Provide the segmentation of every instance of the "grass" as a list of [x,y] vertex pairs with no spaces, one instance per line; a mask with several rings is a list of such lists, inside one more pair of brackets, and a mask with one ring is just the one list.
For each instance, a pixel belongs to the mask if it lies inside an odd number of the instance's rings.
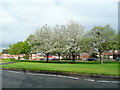
[[58,63],[58,61],[49,61],[49,63],[45,63],[44,59],[43,61],[36,61],[30,62],[28,61],[24,62],[26,61],[22,61],[18,63],[17,63],[2,65],[2,68],[9,68],[18,69],[33,70],[42,70],[51,71],[62,72],[77,73],[88,74],[92,74],[103,75],[116,76],[120,75],[118,71],[118,68],[119,62],[113,61],[107,61],[103,63],[105,64],[99,64],[98,60],[97,62],[91,61],[92,62],[80,61],[76,61],[76,63],[72,64],[74,63],[70,63],[73,61],[61,61],[61,63]]
[[0,63],[6,63],[13,62],[17,62],[14,60],[10,60],[4,59],[6,60],[0,60]]

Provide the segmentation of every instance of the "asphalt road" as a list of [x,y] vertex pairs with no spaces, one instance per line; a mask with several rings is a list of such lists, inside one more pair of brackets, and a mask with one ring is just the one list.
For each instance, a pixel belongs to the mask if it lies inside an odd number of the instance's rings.
[[26,73],[14,71],[11,71],[3,70],[1,75],[2,75],[2,88],[118,88],[118,84],[120,83],[117,79],[99,78],[91,77],[74,77],[59,75],[48,74],[32,73]]

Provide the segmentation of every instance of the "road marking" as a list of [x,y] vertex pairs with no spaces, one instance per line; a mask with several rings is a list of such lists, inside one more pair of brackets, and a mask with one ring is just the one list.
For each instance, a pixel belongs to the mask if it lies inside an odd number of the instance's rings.
[[96,80],[92,79],[83,79],[85,80],[94,82]]
[[[48,76],[61,77],[65,78],[78,80],[80,78],[75,77],[65,76],[52,74],[40,74],[28,73],[24,73],[26,74],[37,75]],[[103,83],[116,83],[116,84],[120,83],[119,81],[103,81],[101,80],[96,82]],[[6,71],[14,73],[25,74],[22,72],[12,71],[6,70]],[[83,80],[90,81],[94,82],[96,80],[92,79],[85,79]]]
[[27,73],[25,74],[37,75],[48,76],[55,76],[57,75],[49,74],[37,74],[31,73]]
[[59,75],[55,75],[58,77],[62,77],[66,78],[66,76]]
[[72,77],[67,76],[67,78],[72,79],[78,80],[80,78]]
[[57,77],[61,77],[65,78],[78,80],[79,78],[67,76],[57,75]]
[[[59,75],[51,74],[41,74],[29,73],[24,73],[27,74],[36,75],[49,76],[60,77],[72,79],[78,80],[80,78],[66,76]],[[12,71],[6,70],[9,72],[15,73],[24,74],[23,72]]]
[[23,72],[12,71],[6,70],[9,72],[15,73],[24,74]]
[[80,78],[72,77],[64,76],[60,75],[48,74],[38,74],[30,73],[26,73],[29,74],[36,75],[49,76],[61,77],[65,78],[74,79],[78,80]]
[[96,82],[105,83],[116,83],[116,84],[120,83],[119,81],[98,81]]
[[99,82],[106,83],[110,83],[112,81],[96,81]]
[[120,83],[119,81],[110,81],[113,83]]

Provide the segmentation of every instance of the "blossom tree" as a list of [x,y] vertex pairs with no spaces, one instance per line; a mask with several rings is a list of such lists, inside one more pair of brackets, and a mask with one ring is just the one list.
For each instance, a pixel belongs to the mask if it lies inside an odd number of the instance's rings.
[[65,35],[64,39],[65,37],[66,47],[67,47],[66,50],[67,53],[71,53],[73,58],[73,64],[75,61],[75,54],[81,52],[81,50],[84,48],[81,48],[81,43],[82,45],[81,41],[84,35],[84,27],[78,23],[73,21],[71,21],[67,24],[66,28],[65,32],[64,30]]
[[58,54],[59,58],[59,62],[60,60],[60,58],[61,54],[62,54],[66,51],[64,51],[66,48],[65,40],[64,39],[65,35],[64,30],[65,32],[66,26],[64,25],[59,25],[61,26],[57,25],[54,27],[53,26],[53,30],[54,34],[52,38],[53,38],[53,43],[54,41],[53,46],[53,52]]
[[51,54],[51,52],[53,48],[52,44],[53,46],[53,42],[52,35],[53,37],[53,32],[50,27],[51,26],[45,25],[43,27],[35,31],[35,33],[34,33],[32,38],[29,43],[31,43],[29,44],[33,47],[31,48],[37,52],[41,53],[45,53],[47,58],[46,62],[48,62],[49,57],[48,59],[50,52]]

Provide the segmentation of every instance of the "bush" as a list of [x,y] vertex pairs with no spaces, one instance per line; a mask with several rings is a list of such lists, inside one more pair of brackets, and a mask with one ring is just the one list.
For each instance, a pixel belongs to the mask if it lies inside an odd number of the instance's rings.
[[15,60],[15,58],[10,58],[10,60]]
[[71,60],[71,58],[63,58],[60,60]]
[[2,60],[11,60],[8,58],[2,58]]
[[30,59],[29,58],[29,55],[26,55],[21,58],[24,58],[26,60]]

